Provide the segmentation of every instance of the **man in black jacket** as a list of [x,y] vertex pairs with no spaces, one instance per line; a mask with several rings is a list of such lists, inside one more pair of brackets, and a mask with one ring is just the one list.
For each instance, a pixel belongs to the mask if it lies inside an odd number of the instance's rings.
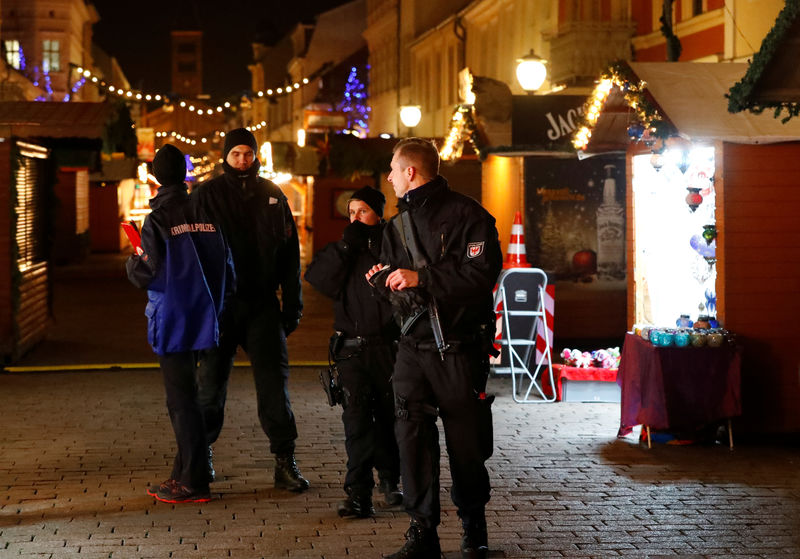
[[306,271],[305,279],[322,293],[334,299],[335,333],[331,340],[331,354],[339,374],[339,381],[344,395],[342,419],[345,427],[345,442],[348,459],[344,487],[348,496],[338,507],[339,516],[369,517],[374,513],[371,496],[374,485],[373,467],[378,470],[379,486],[387,505],[400,505],[402,496],[397,487],[399,476],[399,455],[394,433],[394,400],[390,382],[395,354],[394,343],[399,333],[389,302],[377,294],[364,280],[364,274],[379,261],[380,247],[385,223],[382,219],[385,197],[379,190],[366,186],[354,193],[348,203],[349,224],[344,230],[342,239],[325,247],[317,253]]
[[[300,475],[294,456],[297,432],[288,392],[289,371],[286,338],[298,325],[302,312],[299,245],[296,227],[286,197],[275,184],[258,175],[260,164],[256,157],[257,143],[252,133],[241,127],[230,132],[225,137],[223,152],[223,174],[198,186],[195,193],[200,205],[220,227],[232,251],[237,280],[237,289],[221,318],[219,347],[203,353],[198,371],[199,401],[203,406],[209,445],[217,439],[223,424],[227,384],[237,347],[241,344],[251,361],[256,387],[259,420],[270,441],[270,449],[276,458],[274,475],[275,487],[298,492],[307,490],[310,483]],[[214,475],[209,446],[209,477]],[[280,288],[280,302],[276,294]]]
[[412,518],[405,545],[391,559],[438,559],[441,552],[436,528],[440,522],[438,415],[442,419],[452,478],[451,495],[464,529],[461,548],[463,558],[485,558],[489,554],[485,509],[490,497],[490,484],[485,462],[492,454],[491,398],[485,391],[489,371],[488,355],[494,332],[492,290],[502,266],[502,257],[494,218],[474,200],[450,190],[445,179],[439,175],[438,149],[428,140],[408,138],[395,145],[389,178],[397,195],[400,213],[388,223],[381,253],[381,265],[376,266],[366,275],[373,284],[386,290],[403,319],[400,342],[393,379],[396,407],[396,432],[400,453],[405,508]]

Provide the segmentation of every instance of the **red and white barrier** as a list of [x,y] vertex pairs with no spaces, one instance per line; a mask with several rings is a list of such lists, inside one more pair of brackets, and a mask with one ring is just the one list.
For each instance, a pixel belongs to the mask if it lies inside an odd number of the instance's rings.
[[546,328],[546,337],[540,321],[536,334],[536,365],[547,363],[546,351],[549,349],[551,361],[552,359],[553,335],[554,305],[554,292],[555,288],[554,284],[548,284],[545,289],[544,294],[544,305]]

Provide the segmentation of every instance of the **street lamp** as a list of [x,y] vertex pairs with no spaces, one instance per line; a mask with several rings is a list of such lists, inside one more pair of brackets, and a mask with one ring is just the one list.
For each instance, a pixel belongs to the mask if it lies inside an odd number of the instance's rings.
[[523,57],[517,60],[516,76],[520,85],[528,94],[532,94],[541,87],[546,78],[547,72],[546,66],[547,60],[536,55],[532,48],[529,53]]
[[400,118],[403,125],[412,130],[421,120],[421,107],[418,105],[405,105],[400,107]]

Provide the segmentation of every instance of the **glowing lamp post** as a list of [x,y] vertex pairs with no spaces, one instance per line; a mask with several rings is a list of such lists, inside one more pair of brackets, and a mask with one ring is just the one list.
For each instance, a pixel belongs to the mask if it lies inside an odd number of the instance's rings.
[[418,105],[405,105],[400,108],[400,117],[401,121],[409,130],[409,134],[411,134],[411,130],[421,121],[421,107]]
[[516,71],[517,78],[520,85],[528,94],[532,94],[541,87],[546,78],[547,70],[545,65],[547,61],[536,55],[532,49],[529,53],[523,57],[517,60],[518,63]]

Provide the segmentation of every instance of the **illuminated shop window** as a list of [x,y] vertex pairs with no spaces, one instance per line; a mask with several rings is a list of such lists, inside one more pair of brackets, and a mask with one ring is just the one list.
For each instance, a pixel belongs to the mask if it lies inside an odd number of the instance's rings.
[[670,149],[660,153],[633,156],[634,235],[635,279],[636,290],[635,305],[635,322],[660,326],[673,326],[682,314],[688,314],[693,321],[700,315],[714,316],[716,312],[716,258],[714,160],[714,147],[694,147],[681,150]]

